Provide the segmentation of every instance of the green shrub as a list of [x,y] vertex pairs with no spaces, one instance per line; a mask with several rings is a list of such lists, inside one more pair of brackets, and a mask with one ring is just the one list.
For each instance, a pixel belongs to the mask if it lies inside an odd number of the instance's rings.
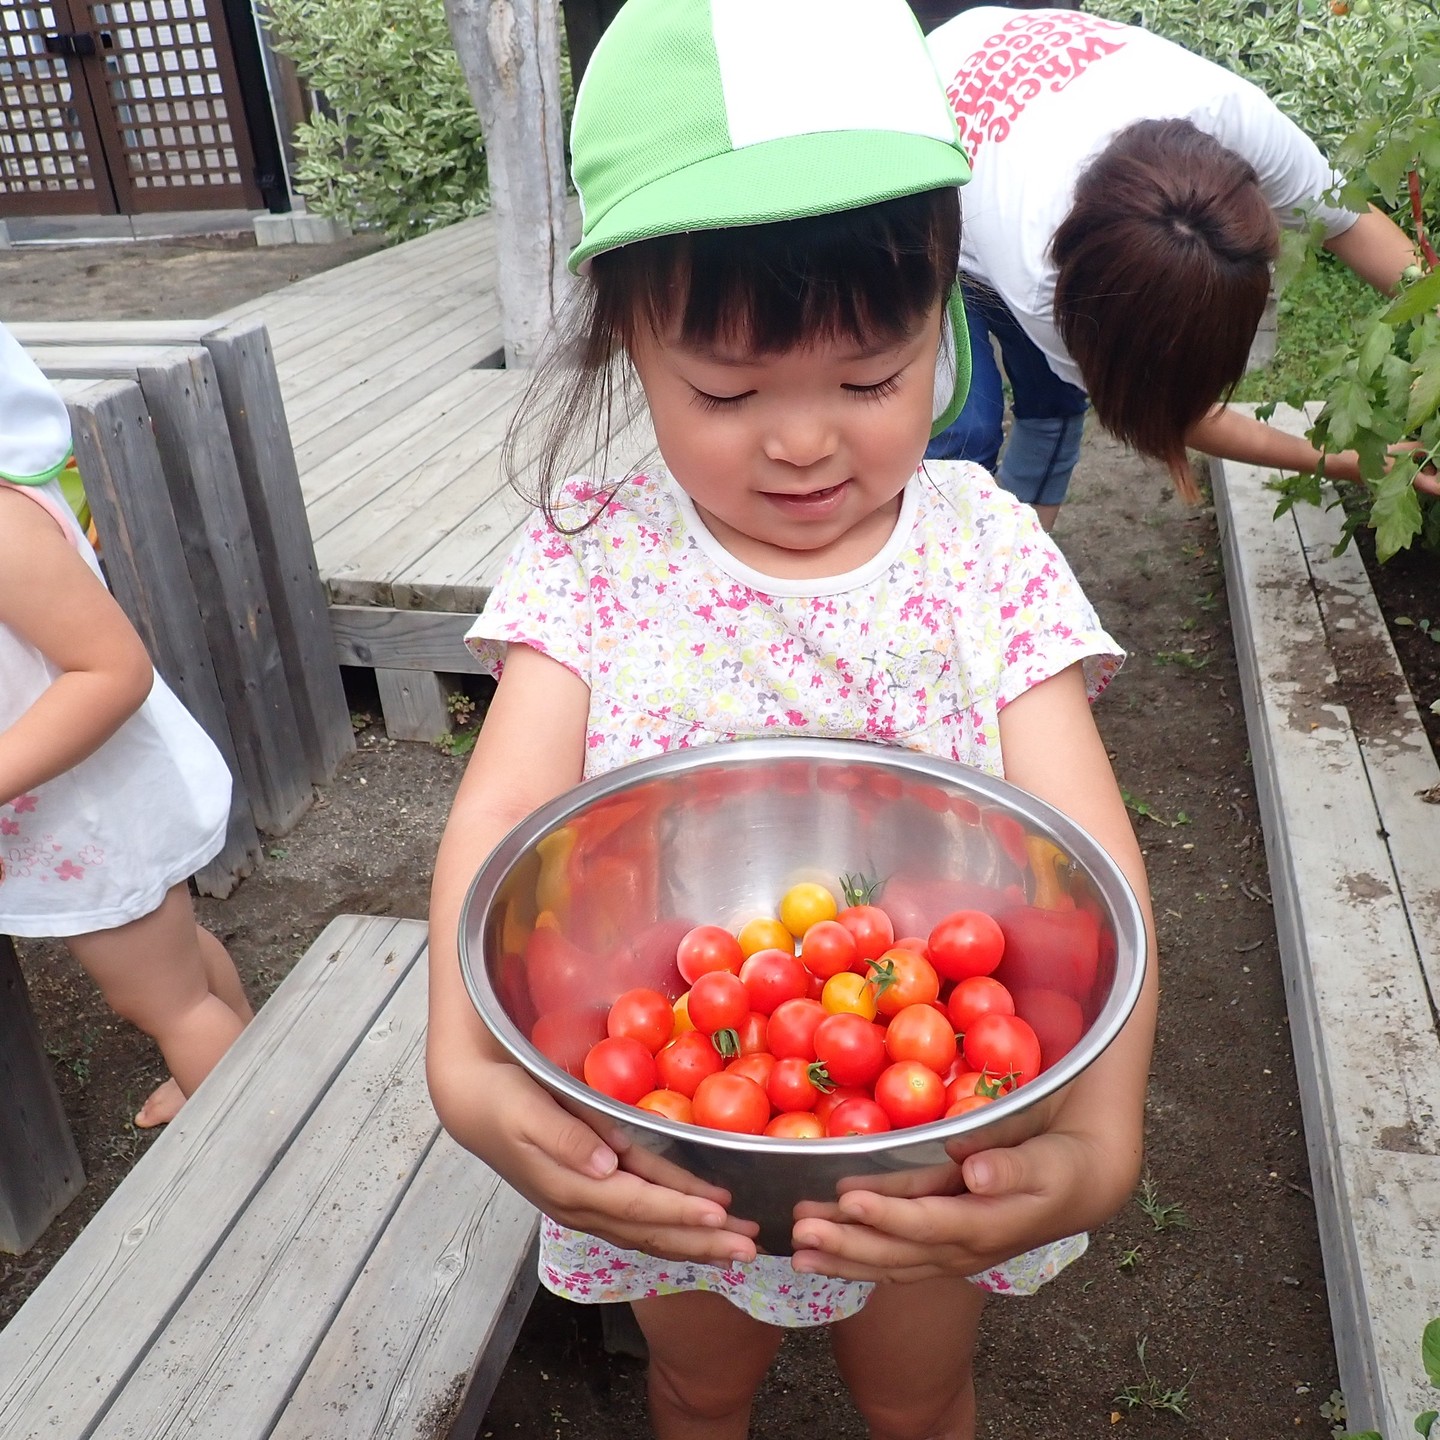
[[322,97],[316,115],[296,128],[297,188],[315,212],[360,227],[380,228],[390,239],[404,239],[479,212],[488,206],[488,186],[481,126],[456,59],[441,0],[264,0],[265,17],[277,49],[292,59],[305,83]]

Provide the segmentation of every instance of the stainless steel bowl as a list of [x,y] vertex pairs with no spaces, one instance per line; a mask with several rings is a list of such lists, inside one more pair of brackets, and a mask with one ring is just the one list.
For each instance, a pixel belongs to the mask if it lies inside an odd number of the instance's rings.
[[[607,1118],[647,1149],[732,1193],[731,1213],[758,1221],[763,1248],[788,1254],[793,1207],[802,1199],[833,1200],[839,1180],[859,1176],[877,1190],[913,1184],[918,1169],[932,1192],[960,1189],[957,1157],[1033,1135],[1041,1123],[1034,1107],[1077,1077],[1117,1036],[1138,998],[1147,961],[1142,913],[1121,872],[1091,837],[1057,810],[1016,787],[953,762],[859,742],[780,738],[679,750],[593,778],[536,811],[506,837],[478,871],[461,917],[460,955],[467,986],[482,1019],[517,1062],[578,1116]],[[694,923],[739,924],[773,912],[781,893],[800,880],[817,879],[837,889],[838,876],[860,874],[884,882],[879,897],[901,934],[923,934],[956,908],[983,909],[1002,918],[1007,951],[997,976],[1016,991],[1017,1008],[1041,1033],[1047,1067],[1039,1077],[992,1104],[964,1116],[875,1136],[803,1141],[733,1135],[674,1122],[607,1098],[578,1079],[585,1048],[604,1033],[604,1012],[615,995],[643,983],[675,996],[685,988],[674,966],[675,941]]]

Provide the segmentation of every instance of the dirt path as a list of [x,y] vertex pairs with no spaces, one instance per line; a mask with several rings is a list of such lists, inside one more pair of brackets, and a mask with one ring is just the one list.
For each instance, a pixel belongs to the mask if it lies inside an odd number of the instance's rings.
[[[1092,1239],[1090,1254],[1037,1298],[996,1301],[987,1320],[979,1364],[983,1437],[1202,1434],[1209,1440],[1327,1439],[1332,1429],[1321,1408],[1337,1383],[1257,812],[1212,512],[1179,506],[1163,477],[1092,434],[1057,535],[1107,624],[1132,657],[1097,711],[1150,865],[1162,950],[1162,1024],[1151,1090],[1149,1215],[1136,1203]],[[271,842],[260,870],[225,903],[203,902],[202,917],[224,937],[257,997],[267,993],[333,913],[352,910],[423,917],[428,867],[462,763],[434,748],[388,743],[371,719],[356,755],[292,834]],[[28,945],[22,955],[91,1180],[84,1193],[27,1257],[0,1257],[0,1323],[10,1315],[147,1143],[126,1121],[160,1071],[151,1047],[111,1017],[56,946]],[[350,253],[199,246],[189,242],[98,250],[0,252],[0,319],[207,315]],[[604,1355],[593,1310],[538,1301],[483,1429],[493,1435],[621,1440],[643,1434],[643,1378],[637,1363]],[[789,1341],[756,1410],[756,1436],[845,1440],[862,1435],[820,1336],[804,1332]],[[359,676],[351,700],[361,712],[371,703]]]

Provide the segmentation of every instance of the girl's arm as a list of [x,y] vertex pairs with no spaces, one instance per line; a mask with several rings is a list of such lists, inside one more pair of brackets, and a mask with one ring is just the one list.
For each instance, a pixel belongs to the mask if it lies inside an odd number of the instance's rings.
[[1405,270],[1419,261],[1415,244],[1391,218],[1372,205],[1352,227],[1324,242],[1323,247],[1374,288],[1391,296],[1398,290]]
[[430,982],[427,1072],[433,1104],[446,1130],[552,1218],[624,1246],[671,1258],[722,1262],[754,1258],[753,1241],[726,1229],[726,1194],[629,1147],[618,1133],[604,1137],[564,1109],[513,1061],[483,1025],[469,997],[459,968],[458,931],[462,900],[481,863],[508,830],[540,805],[578,783],[582,775],[589,688],[567,668],[527,646],[510,645],[500,681],[447,823],[436,860],[430,915]]
[[[1125,807],[1091,714],[1079,665],[1072,667],[1013,700],[1000,714],[1006,778],[1053,804],[1089,831],[1114,859],[1134,889],[1144,914],[1150,961],[1137,1007],[1113,1044],[1056,1099],[1043,1134],[1012,1147],[967,1155],[960,1166],[967,1194],[899,1198],[854,1187],[835,1206],[803,1207],[796,1229],[796,1268],[858,1279],[924,1279],[943,1274],[973,1275],[1041,1244],[1101,1224],[1120,1209],[1138,1181],[1142,1152],[1145,1093],[1154,1035],[1158,989],[1154,930],[1143,864]],[[916,1184],[934,1188],[935,1176],[916,1176]]]
[[0,486],[0,621],[36,648],[62,673],[0,737],[0,804],[4,804],[73,767],[96,750],[141,706],[153,685],[154,671],[144,646],[118,604],[61,531],[55,519],[31,499]]

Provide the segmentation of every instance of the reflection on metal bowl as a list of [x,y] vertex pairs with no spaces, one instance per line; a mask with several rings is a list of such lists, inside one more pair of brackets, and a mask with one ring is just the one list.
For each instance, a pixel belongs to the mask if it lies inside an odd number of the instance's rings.
[[[948,1192],[961,1188],[956,1158],[1036,1133],[1038,1105],[1082,1073],[1118,1034],[1139,996],[1146,960],[1142,914],[1120,871],[1092,838],[1058,811],[1006,782],[949,761],[858,742],[781,737],[675,751],[589,780],[533,813],[504,839],[475,876],[462,913],[460,943],[465,982],[483,1020],[514,1059],[575,1114],[608,1117],[644,1148],[731,1192],[733,1213],[760,1222],[763,1248],[788,1254],[793,1207],[802,1199],[833,1200],[839,1180],[861,1176],[870,1188]],[[882,881],[879,902],[890,912],[898,935],[926,934],[939,919],[962,907],[994,913],[1006,934],[1006,954],[997,973],[1041,1038],[1045,1068],[1039,1077],[978,1111],[911,1129],[835,1139],[795,1140],[729,1134],[675,1122],[607,1098],[578,1079],[587,1046],[603,1035],[606,1008],[624,990],[645,984],[675,997],[684,989],[674,959],[677,940],[695,923],[738,926],[757,915],[770,915],[783,891],[800,880],[818,880],[836,890],[839,876],[859,874]]]

